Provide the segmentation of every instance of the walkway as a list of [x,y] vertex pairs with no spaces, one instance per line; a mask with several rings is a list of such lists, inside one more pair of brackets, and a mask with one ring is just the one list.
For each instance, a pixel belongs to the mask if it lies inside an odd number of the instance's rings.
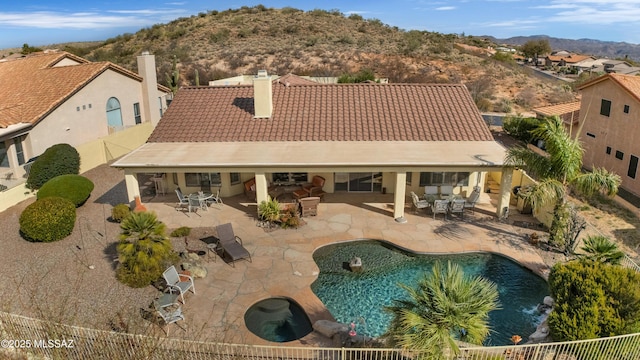
[[[456,216],[444,220],[440,214],[435,220],[423,211],[417,214],[408,207],[406,211],[407,224],[398,224],[393,219],[393,195],[371,194],[363,195],[327,194],[319,207],[318,216],[305,218],[306,224],[298,229],[279,229],[268,231],[256,225],[256,206],[241,196],[224,199],[225,205],[213,205],[209,210],[190,213],[174,210],[175,196],[168,195],[145,203],[148,209],[157,213],[159,218],[171,229],[183,226],[198,228],[207,236],[215,236],[214,227],[222,223],[231,222],[237,235],[243,239],[245,247],[252,253],[253,262],[239,261],[233,267],[220,259],[205,263],[209,273],[206,278],[196,280],[196,295],[188,294],[184,308],[188,326],[187,333],[172,329],[172,336],[249,344],[272,344],[250,333],[244,325],[244,312],[256,301],[273,296],[291,297],[301,304],[313,322],[319,319],[332,319],[331,315],[309,288],[318,275],[318,269],[311,256],[317,248],[331,243],[361,239],[381,239],[420,253],[449,253],[483,251],[498,253],[516,260],[539,274],[548,275],[548,269],[539,255],[525,240],[525,235],[533,231],[498,222],[493,215],[495,206],[490,204],[488,194],[484,194],[476,213],[466,212],[463,220]],[[285,345],[332,345],[312,334],[299,341],[290,342]],[[180,250],[180,240],[175,250]]]

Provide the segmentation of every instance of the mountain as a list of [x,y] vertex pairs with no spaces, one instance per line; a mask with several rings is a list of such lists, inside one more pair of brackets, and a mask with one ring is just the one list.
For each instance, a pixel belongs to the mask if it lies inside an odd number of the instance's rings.
[[602,41],[591,39],[580,39],[576,40],[551,37],[544,35],[535,35],[533,36],[522,36],[499,39],[487,36],[491,41],[501,44],[521,45],[530,40],[539,40],[544,39],[548,40],[550,45],[553,50],[565,50],[577,53],[615,59],[616,58],[623,58],[627,57],[636,61],[640,61],[640,45],[623,42]]

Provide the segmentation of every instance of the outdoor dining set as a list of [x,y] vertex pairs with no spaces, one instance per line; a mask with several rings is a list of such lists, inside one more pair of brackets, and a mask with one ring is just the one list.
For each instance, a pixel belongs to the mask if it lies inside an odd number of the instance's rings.
[[201,210],[207,211],[209,207],[213,204],[224,204],[219,194],[219,190],[214,194],[211,192],[203,191],[199,191],[185,196],[179,187],[175,191],[178,197],[178,202],[176,205],[176,209],[187,209],[189,213],[194,212],[200,209]]
[[413,190],[411,194],[413,205],[416,211],[420,209],[430,209],[434,219],[437,214],[443,214],[445,219],[448,214],[459,214],[463,219],[465,209],[470,209],[475,213],[475,206],[480,196],[480,188],[476,185],[470,194],[465,198],[457,194],[453,194],[453,186],[443,185],[441,186],[425,186],[425,193],[421,199]]

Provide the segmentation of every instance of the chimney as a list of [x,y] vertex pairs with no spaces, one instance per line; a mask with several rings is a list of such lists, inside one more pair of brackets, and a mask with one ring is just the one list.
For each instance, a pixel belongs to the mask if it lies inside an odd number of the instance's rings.
[[159,99],[160,95],[158,91],[158,87],[156,71],[155,56],[150,54],[148,51],[144,51],[141,55],[137,57],[138,73],[143,79],[142,84],[142,102],[141,107],[143,119],[144,122],[150,121],[155,128],[160,119],[161,115],[161,111],[160,107],[162,103]]
[[254,91],[254,118],[270,118],[272,114],[272,86],[271,77],[268,75],[266,70],[259,70],[257,75],[254,79],[253,83]]

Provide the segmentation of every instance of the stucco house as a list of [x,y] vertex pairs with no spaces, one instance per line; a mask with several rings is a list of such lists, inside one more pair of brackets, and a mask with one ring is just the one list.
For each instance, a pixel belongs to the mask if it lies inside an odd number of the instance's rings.
[[37,156],[56,143],[67,143],[75,147],[139,124],[150,123],[157,124],[167,106],[167,97],[171,94],[169,89],[157,83],[154,55],[144,53],[138,57],[139,75],[110,62],[92,62],[69,53],[60,51],[45,51],[10,60],[0,60],[0,159],[0,181],[6,189],[25,182],[26,174],[25,165],[30,158]]
[[640,156],[640,128],[636,122],[640,114],[640,76],[634,76],[611,73],[599,77],[584,84],[578,88],[582,94],[580,111],[582,124],[579,136],[585,148],[584,161],[584,166],[589,169],[597,167],[603,167],[622,176],[621,195],[625,195],[625,190],[636,197],[640,196],[640,184],[638,170],[638,160]]
[[270,186],[309,181],[317,174],[326,180],[323,191],[330,193],[362,193],[385,192],[394,194],[394,219],[404,221],[405,198],[410,190],[422,195],[426,185],[454,185],[454,194],[467,195],[474,186],[484,186],[486,171],[502,172],[502,186],[498,210],[509,205],[512,169],[504,166],[505,149],[495,141],[465,86],[460,84],[305,84],[295,85],[275,81],[264,71],[260,71],[251,85],[181,88],[164,116],[154,130],[147,143],[115,162],[112,166],[124,169],[129,201],[141,193],[137,175],[143,173],[164,173],[168,192],[180,187],[184,193],[198,191],[202,180],[219,184],[222,197],[243,194],[245,180],[255,179],[256,203],[267,199]]

